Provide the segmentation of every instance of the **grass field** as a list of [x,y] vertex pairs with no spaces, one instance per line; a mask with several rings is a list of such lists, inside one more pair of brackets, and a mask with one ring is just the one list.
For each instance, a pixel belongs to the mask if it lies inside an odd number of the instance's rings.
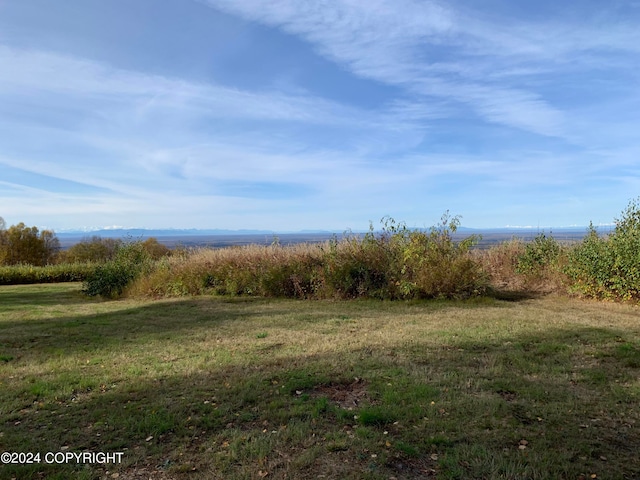
[[200,297],[152,301],[98,301],[82,296],[79,283],[0,287],[0,452],[123,452],[121,464],[0,465],[0,478],[66,478],[375,479],[640,479],[640,314],[638,307],[549,296],[514,300],[480,298],[464,301],[317,301]]

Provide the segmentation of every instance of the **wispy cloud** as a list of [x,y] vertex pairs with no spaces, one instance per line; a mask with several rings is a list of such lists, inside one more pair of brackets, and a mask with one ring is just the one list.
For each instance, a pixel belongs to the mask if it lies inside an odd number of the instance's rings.
[[552,69],[556,73],[565,69],[573,72],[585,65],[590,68],[609,65],[615,52],[637,54],[640,43],[640,33],[632,23],[622,24],[612,32],[609,23],[593,19],[585,25],[584,18],[566,18],[564,22],[550,20],[529,22],[507,17],[492,18],[486,12],[467,7],[463,10],[458,2],[437,3],[432,1],[364,2],[341,0],[327,3],[281,0],[264,3],[257,0],[205,0],[212,6],[248,19],[276,27],[309,41],[318,53],[350,69],[354,74],[401,87],[412,93],[435,99],[467,105],[478,115],[489,121],[547,136],[570,137],[569,126],[571,119],[563,109],[544,97],[534,86],[518,85],[517,77],[530,78],[532,72],[542,74]]
[[[436,219],[445,208],[462,214],[472,209],[475,224],[495,225],[490,216],[503,211],[507,223],[531,223],[547,212],[546,225],[570,216],[572,224],[590,220],[585,205],[604,211],[604,205],[623,205],[637,184],[637,136],[640,102],[640,31],[627,1],[579,10],[556,2],[493,2],[491,8],[468,1],[404,0],[338,0],[327,2],[304,0],[202,0],[184,5],[210,13],[216,24],[231,20],[242,24],[242,41],[220,34],[213,48],[198,35],[190,45],[199,51],[195,70],[215,73],[190,77],[186,69],[154,68],[131,53],[126,67],[106,60],[100,51],[53,48],[43,39],[24,44],[5,33],[0,51],[0,216],[40,215],[44,224],[58,212],[65,226],[98,216],[104,224],[171,226],[221,226],[257,228],[366,228],[366,223],[388,213],[418,225]],[[259,41],[266,58],[251,56]],[[128,49],[126,42],[108,48]],[[176,35],[163,29],[155,35]],[[162,16],[163,4],[153,5]]]
[[[4,129],[0,169],[23,172],[19,181],[34,194],[47,199],[47,204],[64,212],[85,213],[88,208],[81,188],[92,188],[100,200],[88,203],[101,212],[127,212],[144,204],[157,208],[157,188],[180,195],[188,191],[220,206],[228,204],[224,199],[254,198],[271,183],[271,197],[288,184],[292,196],[327,193],[343,187],[358,191],[358,184],[371,185],[389,179],[388,171],[378,177],[365,154],[389,151],[418,143],[424,134],[420,121],[442,115],[437,109],[393,102],[379,110],[365,110],[309,95],[289,95],[274,91],[250,92],[214,84],[204,84],[116,69],[102,63],[39,51],[23,51],[1,47],[0,64],[9,66],[0,73],[0,97],[11,97],[14,103],[11,120],[0,121]],[[61,103],[70,106],[74,119],[71,123],[42,123],[42,113],[48,109],[59,113]],[[58,183],[67,185],[68,196],[77,200],[63,205],[48,200]],[[23,145],[25,136],[38,139],[33,145]],[[21,121],[15,116],[18,109],[23,109]],[[45,186],[41,180],[43,176],[51,180]],[[29,211],[30,201],[21,206]],[[85,156],[79,163],[78,154]]]

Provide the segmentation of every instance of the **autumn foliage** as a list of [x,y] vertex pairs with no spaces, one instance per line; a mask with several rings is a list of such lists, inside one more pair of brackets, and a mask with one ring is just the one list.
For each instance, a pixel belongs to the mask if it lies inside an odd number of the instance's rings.
[[37,227],[27,227],[23,222],[6,229],[0,230],[0,265],[13,265],[26,264],[36,266],[43,266],[53,262],[60,248],[59,242],[53,231],[49,230],[45,230],[39,231]]

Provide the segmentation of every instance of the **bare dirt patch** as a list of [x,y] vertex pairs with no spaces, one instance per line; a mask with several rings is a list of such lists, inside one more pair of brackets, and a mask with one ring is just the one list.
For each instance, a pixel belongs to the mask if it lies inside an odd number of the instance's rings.
[[370,404],[371,402],[367,387],[367,382],[359,378],[355,378],[351,383],[331,383],[317,386],[309,392],[309,396],[317,398],[325,397],[331,402],[335,404],[339,407],[346,410],[352,410],[359,407],[363,403]]

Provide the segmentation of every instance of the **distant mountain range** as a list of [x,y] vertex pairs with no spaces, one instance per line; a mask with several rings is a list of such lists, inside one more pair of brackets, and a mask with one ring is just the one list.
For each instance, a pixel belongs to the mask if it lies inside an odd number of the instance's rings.
[[[263,235],[275,236],[280,235],[342,235],[346,231],[316,230],[284,231],[249,229],[232,230],[228,229],[158,229],[133,228],[107,228],[92,230],[66,230],[55,233],[59,238],[89,238],[95,236],[106,238],[122,238],[131,237],[135,238],[191,236],[220,236]],[[539,232],[552,233],[570,232],[583,233],[587,231],[587,226],[553,227],[513,226],[490,228],[471,228],[462,226],[458,228],[458,233],[476,234],[493,233],[505,234],[512,233],[535,233]],[[609,231],[613,226],[598,227],[603,231]],[[364,233],[364,231],[354,231],[351,233]]]
[[[345,233],[344,231],[306,230],[295,232],[278,232],[271,230],[244,229],[240,230],[216,229],[176,229],[108,228],[107,229],[66,231],[56,233],[64,250],[77,243],[95,236],[103,238],[111,238],[136,241],[152,237],[171,248],[178,246],[189,247],[224,247],[254,244],[265,245],[276,243],[283,245],[324,242],[335,236],[341,238]],[[476,228],[460,227],[454,235],[454,239],[461,240],[471,235],[477,235],[481,238],[477,245],[482,248],[514,238],[519,238],[525,241],[531,240],[541,233],[552,236],[560,241],[570,242],[581,240],[587,232],[587,227],[509,227],[480,229]],[[614,226],[604,226],[599,228],[600,233],[608,234]],[[364,231],[351,231],[352,235],[364,235]]]
[[107,228],[109,229],[85,230],[67,230],[60,232],[56,232],[57,237],[89,237],[98,236],[106,238],[139,237],[158,237],[191,236],[232,235],[260,235],[264,234],[271,235],[276,233],[275,231],[265,230],[252,230],[248,229],[238,230],[212,229],[155,229],[133,228]]

